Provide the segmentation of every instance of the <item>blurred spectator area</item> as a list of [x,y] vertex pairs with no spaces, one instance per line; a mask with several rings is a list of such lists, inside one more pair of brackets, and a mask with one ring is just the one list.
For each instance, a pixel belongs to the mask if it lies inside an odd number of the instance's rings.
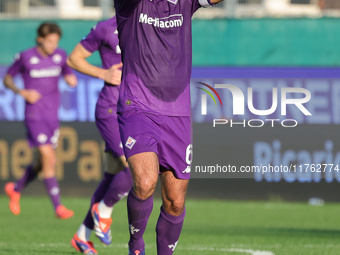
[[[222,18],[251,18],[274,17],[316,17],[329,16],[340,17],[340,0],[225,0],[213,8],[201,9],[196,13],[194,17],[203,19]],[[102,19],[110,17],[114,15],[113,4],[113,0],[0,0],[0,19],[15,18],[30,18],[34,19],[39,18],[43,19],[50,18],[73,19]]]
[[111,16],[113,15],[112,0],[0,0],[0,18],[40,18],[44,19],[49,18],[74,19],[100,19]]
[[208,19],[213,18],[252,18],[275,17],[282,18],[311,17],[318,17],[327,16],[340,17],[340,0],[225,0],[214,8],[206,9],[201,9],[196,13],[195,17]]

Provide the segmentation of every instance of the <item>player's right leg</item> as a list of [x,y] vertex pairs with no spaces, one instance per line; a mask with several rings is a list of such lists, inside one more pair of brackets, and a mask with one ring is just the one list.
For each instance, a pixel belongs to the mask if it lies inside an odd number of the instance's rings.
[[[97,252],[93,246],[93,244],[90,240],[91,234],[94,228],[94,222],[92,217],[91,212],[92,205],[99,202],[104,196],[107,191],[114,176],[112,174],[105,172],[103,178],[101,182],[94,193],[91,200],[91,204],[86,216],[83,222],[74,236],[71,241],[72,246],[79,251],[84,254],[97,254]],[[92,250],[88,250],[88,247],[92,247]],[[93,253],[85,253],[87,252],[95,252]],[[80,245],[81,243],[86,245]]]
[[18,215],[19,214],[21,210],[20,205],[20,199],[22,190],[30,183],[34,180],[36,179],[37,175],[41,170],[41,165],[39,161],[37,159],[37,154],[35,149],[34,152],[34,160],[32,164],[27,167],[24,174],[18,181],[14,183],[10,182],[5,185],[5,192],[9,198],[10,199],[9,203],[9,207],[11,211],[14,215]]
[[73,211],[68,209],[61,204],[60,197],[60,191],[58,182],[56,178],[55,165],[56,167],[56,157],[55,150],[52,144],[39,145],[38,149],[40,157],[40,161],[42,166],[42,170],[45,186],[47,191],[55,210],[56,217],[62,219],[67,219],[73,216]]
[[145,254],[145,245],[143,237],[147,224],[149,218],[153,208],[153,195],[157,182],[159,174],[159,163],[157,154],[153,152],[144,152],[133,155],[127,159],[131,170],[134,182],[134,185],[129,194],[127,202],[128,210],[128,217],[130,234],[129,249],[129,255],[141,255]]
[[[87,214],[83,222],[80,226],[77,232],[73,238],[71,242],[72,246],[83,253],[84,253],[84,251],[73,244],[75,244],[75,240],[73,239],[78,239],[83,242],[90,242],[90,237],[92,232],[94,228],[94,222],[92,217],[91,210],[92,206],[102,200],[104,196],[109,188],[112,180],[113,180],[114,176],[115,175],[110,172],[106,172],[105,170],[104,175],[102,180],[100,183],[92,196],[89,209],[88,210]],[[106,162],[108,162],[108,157],[110,157],[110,153],[106,153]]]
[[128,195],[128,193],[131,189],[132,185],[132,177],[124,156],[117,158],[111,157],[106,161],[108,162],[106,172],[110,172],[114,176],[111,182],[110,186],[104,196],[99,203],[96,203],[92,206],[91,211],[94,223],[94,227],[96,235],[102,243],[106,244],[110,244],[112,240],[111,235],[111,230],[110,228],[112,221],[111,217],[113,210],[114,205],[119,201]]
[[[105,150],[106,154],[105,165],[105,170],[103,179],[93,195],[91,201],[91,205],[85,218],[78,230],[76,235],[83,241],[89,241],[92,231],[95,227],[91,210],[93,205],[96,204],[94,210],[97,225],[96,228],[96,234],[104,244],[111,244],[111,235],[110,226],[112,221],[111,216],[114,204],[120,200],[126,194],[130,191],[132,184],[132,177],[125,158],[120,138],[117,116],[114,112],[109,111],[106,103],[103,107],[100,103],[97,103],[96,110],[96,124],[101,135],[105,142],[106,146]],[[105,197],[106,203],[103,202]],[[113,109],[115,106],[111,106]]]
[[[111,217],[114,204],[124,197],[125,193],[127,194],[131,188],[132,184],[132,179],[130,171],[126,166],[127,164],[124,156],[116,158],[111,153],[107,152],[106,155],[106,167],[103,179],[97,188],[91,199],[91,204],[87,214],[77,233],[78,238],[84,241],[89,241],[91,233],[95,228],[96,234],[104,244],[111,244],[111,235],[110,226],[112,222]],[[105,197],[111,197],[110,204],[108,205],[100,206]],[[95,224],[94,218],[96,218],[96,227]]]
[[128,196],[127,202],[129,227],[130,231],[129,250],[129,255],[141,255],[145,254],[145,244],[143,238],[147,223],[153,208],[153,195],[158,179],[159,175],[158,142],[160,133],[157,124],[157,116],[133,110],[118,115],[119,124],[121,139],[124,145],[124,152],[129,164],[133,178],[134,184]]
[[98,253],[95,249],[93,243],[90,241],[84,241],[79,238],[76,233],[72,239],[71,241],[71,245],[78,251],[84,254],[98,254]]

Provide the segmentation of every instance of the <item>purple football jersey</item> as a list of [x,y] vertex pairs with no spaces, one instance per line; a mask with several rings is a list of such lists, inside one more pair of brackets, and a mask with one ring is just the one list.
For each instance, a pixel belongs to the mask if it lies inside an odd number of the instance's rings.
[[60,94],[58,88],[58,82],[61,75],[73,74],[73,71],[66,65],[67,56],[64,50],[58,49],[51,55],[44,57],[38,51],[36,47],[34,47],[18,54],[14,63],[10,67],[7,72],[7,73],[14,77],[16,74],[21,73],[24,83],[24,87],[27,89],[33,89],[37,91],[41,94],[40,100],[34,104],[26,102],[25,113],[25,120],[58,120],[58,111],[60,103]]
[[[111,19],[98,23],[84,39],[80,42],[83,47],[88,51],[92,53],[98,50],[102,61],[103,68],[108,69],[113,65],[117,64],[121,62],[121,52],[119,46],[117,26],[116,17],[111,18]],[[112,85],[105,82],[105,85],[100,93],[99,98],[97,104],[104,106],[112,106],[116,107],[118,99],[119,93],[119,86]]]
[[190,116],[190,81],[192,62],[192,48],[191,19],[194,12],[201,6],[209,5],[208,0],[114,0],[117,17],[120,46],[122,51],[123,73],[117,112],[123,112],[134,108],[151,113],[173,116]]

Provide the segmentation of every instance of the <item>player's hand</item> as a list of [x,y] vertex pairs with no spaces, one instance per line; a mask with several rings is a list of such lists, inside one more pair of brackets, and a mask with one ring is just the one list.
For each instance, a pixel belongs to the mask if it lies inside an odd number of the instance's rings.
[[120,70],[124,64],[120,63],[112,66],[110,67],[112,68],[107,69],[105,73],[104,74],[103,80],[108,83],[114,85],[120,85],[121,81],[121,79],[122,71]]
[[70,75],[65,75],[64,78],[67,84],[71,87],[76,87],[78,82],[77,79],[76,75],[72,74],[68,74]]
[[37,91],[33,89],[21,89],[19,93],[28,103],[33,104],[40,100],[41,96],[41,94]]

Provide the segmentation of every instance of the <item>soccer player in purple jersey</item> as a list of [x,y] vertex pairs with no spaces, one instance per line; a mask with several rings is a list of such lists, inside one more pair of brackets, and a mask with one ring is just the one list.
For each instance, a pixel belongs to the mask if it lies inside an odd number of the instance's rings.
[[185,197],[191,168],[192,156],[190,106],[190,82],[192,59],[191,17],[198,8],[210,6],[222,0],[114,0],[116,13],[123,66],[122,79],[118,104],[118,119],[120,127],[121,139],[124,145],[124,152],[132,173],[134,184],[128,196],[128,216],[130,232],[129,255],[140,255],[145,254],[145,245],[143,237],[149,217],[153,208],[153,194],[160,173],[162,197],[162,204],[156,228],[157,238],[157,254],[162,255],[172,254],[176,248],[182,228],[185,215]]
[[[57,218],[66,219],[73,216],[73,211],[68,209],[61,204],[60,199],[60,193],[55,171],[56,159],[55,148],[58,142],[59,132],[58,110],[60,103],[60,95],[58,89],[58,83],[60,76],[63,76],[66,82],[73,87],[77,85],[77,79],[73,72],[66,64],[67,56],[65,52],[57,47],[62,33],[60,28],[55,23],[42,23],[37,30],[37,46],[22,52],[17,56],[14,63],[10,66],[4,79],[5,86],[23,97],[26,101],[25,110],[25,124],[27,131],[27,139],[30,147],[35,148],[35,160],[27,168],[22,178],[15,183],[6,183],[5,190],[10,199],[9,206],[12,213],[16,215],[20,213],[20,195],[25,186],[35,179],[38,173],[42,171],[45,185],[54,207]],[[24,82],[24,89],[18,89],[12,78],[19,73],[21,74]]]
[[[122,65],[118,37],[116,17],[111,18],[111,19],[98,23],[84,39],[78,44],[70,55],[67,61],[70,67],[85,74],[102,79],[105,83],[98,100],[95,113],[97,126],[106,144],[106,167],[103,179],[93,195],[90,208],[85,219],[74,236],[71,242],[76,249],[85,254],[95,254],[98,252],[93,248],[93,243],[89,241],[91,232],[94,228],[96,234],[103,243],[107,245],[111,243],[111,235],[110,226],[112,222],[111,216],[114,204],[127,195],[132,186],[132,177],[125,158],[120,137],[117,116],[117,104],[119,93],[119,86],[121,82],[121,69]],[[103,67],[102,68],[91,65],[86,59],[96,51],[100,52]]]

